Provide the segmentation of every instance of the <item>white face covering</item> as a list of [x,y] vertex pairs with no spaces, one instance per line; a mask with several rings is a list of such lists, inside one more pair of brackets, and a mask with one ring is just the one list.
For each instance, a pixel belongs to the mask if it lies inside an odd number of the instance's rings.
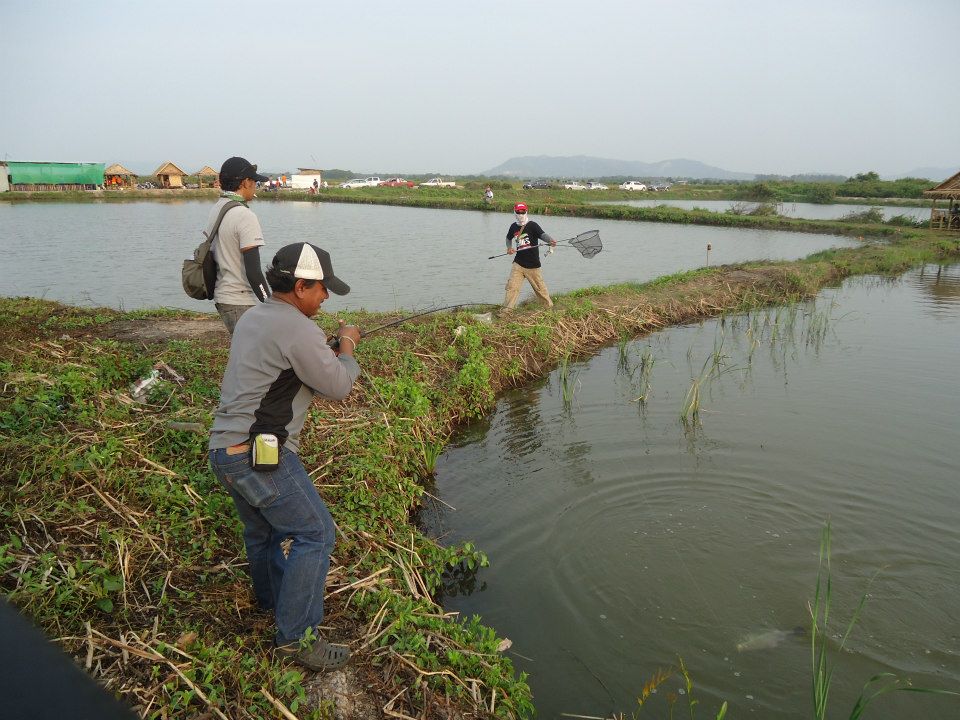
[[516,220],[519,225],[522,226],[526,224],[528,219],[526,213],[515,213]]

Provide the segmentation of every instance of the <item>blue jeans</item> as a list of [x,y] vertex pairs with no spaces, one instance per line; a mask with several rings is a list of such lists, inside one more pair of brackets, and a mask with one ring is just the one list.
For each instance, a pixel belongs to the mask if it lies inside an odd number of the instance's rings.
[[[323,604],[325,583],[335,539],[335,525],[329,512],[295,452],[281,448],[279,468],[268,473],[250,469],[249,454],[228,455],[225,449],[210,450],[209,457],[213,472],[231,495],[244,528],[243,535],[256,598],[261,608],[274,610],[276,621],[276,644],[283,645],[297,642],[307,629],[321,624],[324,615]],[[292,541],[288,556],[284,558],[281,543],[289,537]]]

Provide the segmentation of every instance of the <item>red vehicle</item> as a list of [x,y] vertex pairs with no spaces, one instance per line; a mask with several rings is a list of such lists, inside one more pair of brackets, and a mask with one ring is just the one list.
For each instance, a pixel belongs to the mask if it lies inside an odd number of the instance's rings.
[[380,186],[399,187],[414,187],[415,183],[407,180],[401,177],[395,177],[393,178],[389,178],[379,183]]

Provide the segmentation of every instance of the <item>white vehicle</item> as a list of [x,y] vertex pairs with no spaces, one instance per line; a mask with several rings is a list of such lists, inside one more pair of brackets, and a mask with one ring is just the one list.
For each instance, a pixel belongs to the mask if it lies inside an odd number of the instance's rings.
[[367,177],[364,181],[367,186],[376,187],[380,185],[381,179],[377,176]]
[[443,181],[441,177],[436,177],[420,184],[419,187],[441,187],[456,188],[456,181]]
[[647,187],[645,184],[638,181],[626,181],[619,186],[619,189],[629,191],[646,191]]
[[355,178],[340,184],[340,188],[354,189],[356,188],[367,187],[368,185],[367,181],[363,179]]
[[586,189],[590,190],[609,190],[608,186],[601,183],[591,181],[587,183]]
[[573,190],[586,190],[588,187],[582,184],[577,181],[574,181],[569,183],[565,183],[563,186],[564,189]]

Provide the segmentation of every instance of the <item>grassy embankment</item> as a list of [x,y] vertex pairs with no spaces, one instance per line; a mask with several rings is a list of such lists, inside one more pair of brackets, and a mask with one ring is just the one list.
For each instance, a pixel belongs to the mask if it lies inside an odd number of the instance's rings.
[[[0,429],[4,450],[0,464],[0,587],[92,674],[136,705],[145,717],[190,717],[206,712],[220,718],[278,717],[280,704],[301,718],[326,716],[331,702],[318,699],[317,681],[269,657],[271,617],[253,610],[238,525],[228,500],[207,471],[203,435],[170,428],[170,421],[209,423],[227,351],[222,336],[206,340],[171,339],[151,344],[113,340],[119,320],[134,326],[196,316],[166,311],[132,313],[71,308],[43,300],[0,300],[2,391],[0,395]],[[531,699],[524,677],[517,677],[494,632],[476,619],[451,618],[434,600],[448,571],[472,572],[486,560],[471,544],[448,548],[425,536],[415,521],[438,455],[455,427],[490,410],[497,394],[547,372],[563,359],[675,323],[768,304],[793,302],[848,274],[901,271],[920,263],[960,259],[956,239],[910,230],[891,242],[824,252],[803,261],[702,269],[645,284],[587,288],[559,297],[552,312],[526,308],[506,323],[482,326],[463,313],[429,317],[365,340],[357,353],[364,373],[345,404],[318,403],[311,411],[303,440],[303,458],[341,529],[328,584],[329,635],[351,642],[356,656],[348,675],[382,707],[411,716],[446,717],[450,704],[480,716],[522,717],[531,714]],[[127,387],[161,360],[186,377],[183,383],[164,381],[143,405],[130,401]],[[348,319],[368,327],[387,316],[347,315]]]

